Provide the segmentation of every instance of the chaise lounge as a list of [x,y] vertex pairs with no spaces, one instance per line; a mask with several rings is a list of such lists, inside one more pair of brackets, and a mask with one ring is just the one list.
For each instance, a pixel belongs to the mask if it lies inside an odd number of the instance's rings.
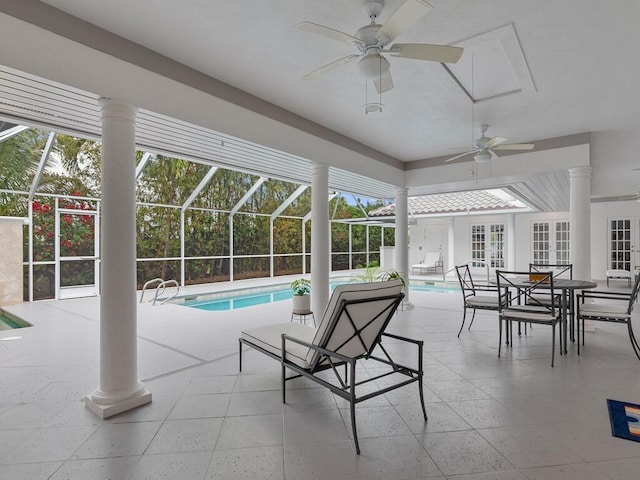
[[[304,377],[329,389],[335,394],[349,402],[352,430],[356,453],[360,453],[356,427],[355,404],[412,383],[418,382],[419,395],[425,422],[427,418],[422,385],[423,371],[422,365],[423,342],[384,332],[404,296],[400,279],[393,281],[341,285],[335,289],[317,328],[290,322],[264,326],[243,331],[239,340],[240,356],[240,371],[242,371],[242,346],[251,347],[279,361],[282,368],[282,403],[286,403],[286,382],[295,378]],[[416,348],[416,368],[402,365],[393,360],[388,350],[383,344],[383,338],[395,344],[401,343],[408,348],[413,344]],[[360,381],[356,377],[356,365],[359,360],[366,360],[370,372],[377,372]],[[384,382],[373,393],[369,388],[360,394],[361,386],[376,387],[376,380],[384,378]],[[294,372],[292,376],[286,377],[287,370]],[[317,374],[329,371],[324,375]]]
[[443,262],[441,261],[440,252],[437,251],[433,252],[427,252],[423,260],[419,263],[411,266],[411,272],[413,273],[418,272],[418,274],[427,273],[433,273],[442,272],[443,268]]

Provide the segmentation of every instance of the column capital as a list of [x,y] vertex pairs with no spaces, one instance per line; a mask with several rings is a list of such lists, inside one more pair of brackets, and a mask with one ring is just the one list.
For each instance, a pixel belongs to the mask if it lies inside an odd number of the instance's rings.
[[396,187],[395,190],[395,195],[396,197],[403,196],[408,196],[408,188],[406,187]]
[[591,174],[592,168],[589,166],[581,166],[577,167],[574,167],[569,169],[569,174],[570,178],[577,178],[581,177],[586,178],[591,178]]
[[324,174],[328,172],[329,166],[325,164],[317,162],[313,162],[312,167],[312,175],[323,174]]
[[134,121],[137,113],[137,107],[127,102],[121,100],[104,97],[100,97],[99,101],[101,109],[102,118],[115,118],[125,120]]

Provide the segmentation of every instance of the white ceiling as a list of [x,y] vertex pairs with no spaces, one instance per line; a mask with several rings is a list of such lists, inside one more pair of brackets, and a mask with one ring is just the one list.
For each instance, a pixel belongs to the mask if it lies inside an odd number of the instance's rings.
[[[466,50],[458,64],[450,67],[466,93],[441,64],[390,57],[395,88],[383,95],[384,113],[364,115],[365,84],[352,64],[311,82],[300,78],[313,69],[354,52],[351,46],[293,28],[304,19],[352,34],[368,22],[362,11],[362,0],[186,0],[182,2],[167,0],[17,0],[0,4],[0,11],[129,62],[143,50],[130,53],[138,44],[283,109],[275,113],[292,112],[288,126],[305,119],[313,122],[300,127],[308,133],[318,132],[327,140],[333,131],[339,135],[329,140],[387,163],[404,164],[408,180],[416,169],[442,164],[442,156],[451,156],[471,145],[481,123],[490,123],[489,135],[505,136],[509,142],[536,142],[536,150],[548,139],[587,132],[599,134],[600,144],[594,149],[603,160],[593,172],[627,180],[624,189],[603,191],[607,195],[635,191],[636,178],[629,179],[628,170],[637,163],[631,155],[616,161],[621,173],[614,175],[607,153],[610,145],[608,132],[617,132],[626,139],[634,134],[640,97],[636,86],[640,73],[640,62],[636,61],[640,35],[636,22],[640,15],[640,2],[633,0],[598,1],[592,0],[429,0],[434,10],[395,40],[410,43],[434,43],[463,46]],[[521,193],[546,191],[545,209],[568,209],[566,169],[561,168],[512,186]],[[435,188],[432,183],[410,188],[415,194],[478,187],[465,166],[464,177],[457,183],[451,179]],[[360,166],[359,175],[346,163],[341,178],[345,190],[365,193],[368,183]],[[372,195],[387,196],[398,183],[390,178],[387,186],[379,174],[376,182],[371,182]],[[405,0],[387,0],[379,20],[381,24]],[[245,107],[253,102],[233,90],[227,100]],[[619,151],[634,151],[631,143]],[[59,10],[46,12],[45,3]],[[272,112],[262,104],[261,114]],[[4,59],[11,52],[4,44]],[[299,170],[290,169],[292,176],[299,176]],[[100,28],[94,30],[79,18]],[[38,72],[42,79],[46,74],[42,67]],[[87,82],[85,72],[77,77]],[[90,98],[92,111],[96,98]],[[65,62],[63,51],[58,62]]]
[[[469,146],[472,137],[470,100],[458,89],[439,63],[391,58],[395,89],[383,95],[384,113],[364,115],[365,84],[351,65],[311,82],[300,78],[309,71],[353,52],[353,47],[293,28],[304,19],[352,34],[368,22],[362,10],[362,0],[208,0],[176,2],[169,0],[113,0],[108,1],[46,0],[46,3],[300,115],[404,162],[450,154],[454,147]],[[618,129],[637,119],[635,110],[627,108],[630,100],[638,101],[637,80],[640,76],[640,62],[636,61],[640,37],[637,21],[640,16],[640,3],[635,0],[536,0],[429,0],[434,9],[415,26],[396,39],[400,42],[458,44],[501,27],[512,24],[536,89],[476,104],[473,113],[476,124],[490,123],[490,134],[504,136],[511,142],[525,142],[583,132]],[[388,0],[378,22],[382,23],[405,0]],[[480,61],[474,61],[474,76],[479,79],[490,75]]]

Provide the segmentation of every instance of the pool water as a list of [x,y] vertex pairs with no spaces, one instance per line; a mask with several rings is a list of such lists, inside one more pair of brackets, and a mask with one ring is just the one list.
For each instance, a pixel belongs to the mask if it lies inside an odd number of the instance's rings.
[[[179,304],[190,307],[210,311],[225,311],[248,307],[268,303],[291,299],[292,297],[292,290],[287,286],[274,286],[274,287],[262,289],[259,291],[242,291],[221,293],[216,295],[208,294],[199,295],[198,297],[180,302]],[[410,285],[411,291],[423,291],[447,293],[454,292],[459,292],[458,288],[437,287],[432,285]],[[332,284],[331,289],[335,288],[339,284]]]
[[0,331],[4,330],[8,330],[27,327],[32,325],[28,323],[3,311],[0,311]]
[[281,289],[258,293],[247,294],[236,293],[233,297],[228,293],[224,296],[216,298],[199,300],[197,299],[185,301],[182,305],[209,311],[224,311],[247,307],[284,300],[292,298],[292,292],[290,288],[286,287]]

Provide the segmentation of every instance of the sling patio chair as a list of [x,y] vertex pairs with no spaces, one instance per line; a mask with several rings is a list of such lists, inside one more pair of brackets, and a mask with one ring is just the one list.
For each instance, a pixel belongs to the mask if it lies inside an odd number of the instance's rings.
[[459,337],[465,324],[467,312],[467,309],[473,309],[473,314],[468,329],[470,330],[474,320],[477,309],[484,310],[498,311],[499,307],[498,302],[508,303],[509,299],[509,291],[507,290],[499,295],[497,286],[485,285],[480,285],[475,283],[472,276],[469,264],[465,264],[455,267],[463,297],[463,320],[457,337]]
[[[513,330],[512,322],[528,322],[534,324],[549,325],[552,329],[552,351],[551,366],[554,367],[555,351],[556,325],[560,323],[559,333],[560,341],[560,354],[563,354],[563,340],[563,323],[563,314],[562,309],[556,302],[558,297],[554,289],[554,276],[552,271],[546,272],[539,272],[535,279],[528,280],[530,272],[514,271],[505,271],[497,270],[496,273],[498,289],[508,289],[516,292],[508,304],[499,303],[500,329],[499,338],[498,357],[500,357],[502,340],[502,321],[508,324],[508,332]],[[549,301],[544,303],[536,299],[541,289],[549,293]]]
[[[349,402],[353,436],[356,452],[360,453],[356,428],[355,405],[361,402],[417,381],[424,420],[427,421],[422,382],[423,376],[423,342],[384,332],[404,297],[402,280],[342,285],[335,288],[317,328],[291,322],[264,326],[242,331],[239,339],[240,355],[240,371],[242,371],[242,346],[251,347],[281,362],[282,403],[286,403],[286,382],[295,378],[304,377],[329,389],[335,394]],[[395,362],[383,344],[384,338],[407,345],[415,345],[417,366],[409,367]],[[376,374],[359,381],[356,377],[356,365],[358,360],[366,360],[368,369],[373,364]],[[373,392],[366,387],[376,386],[376,380],[385,378],[384,386]],[[287,371],[291,371],[294,375],[287,377]],[[323,371],[330,374],[317,375]]]
[[586,290],[577,295],[577,306],[576,311],[578,330],[578,355],[580,352],[580,327],[582,327],[582,343],[584,347],[584,324],[585,320],[601,321],[626,324],[631,344],[636,355],[640,360],[640,347],[634,333],[632,325],[632,313],[634,305],[637,299],[640,288],[640,275],[636,275],[634,285],[632,291],[628,293],[606,291]]

